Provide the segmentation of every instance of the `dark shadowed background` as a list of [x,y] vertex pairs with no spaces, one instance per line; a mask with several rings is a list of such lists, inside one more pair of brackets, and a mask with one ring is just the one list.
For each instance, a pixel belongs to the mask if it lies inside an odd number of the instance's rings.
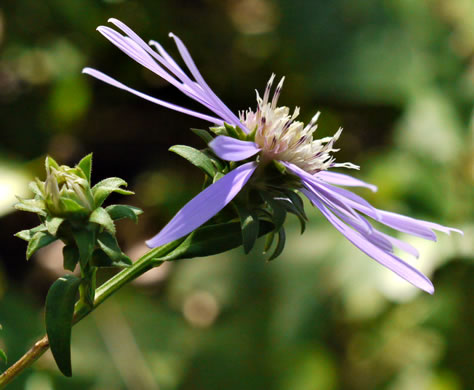
[[204,146],[188,128],[207,126],[205,122],[161,108],[81,74],[82,66],[93,66],[145,93],[191,108],[199,106],[120,52],[94,30],[111,16],[123,20],[146,40],[159,40],[172,55],[178,54],[167,32],[173,31],[186,43],[207,82],[233,111],[255,106],[255,89],[262,91],[271,73],[287,76],[280,103],[301,108],[301,120],[306,122],[320,109],[319,137],[332,135],[340,125],[344,128],[337,161],[350,161],[362,167],[355,175],[380,187],[378,193],[358,192],[378,207],[461,228],[466,236],[443,236],[435,243],[402,236],[421,249],[420,259],[411,262],[429,275],[437,288],[434,297],[417,290],[352,247],[311,205],[306,205],[311,221],[306,233],[300,237],[297,222],[290,218],[288,244],[282,256],[269,264],[258,247],[247,257],[240,249],[218,256],[169,264],[149,273],[121,291],[73,329],[73,379],[62,378],[49,352],[12,384],[10,389],[116,389],[209,390],[226,389],[329,390],[333,389],[440,390],[474,389],[473,363],[474,339],[473,191],[474,3],[470,0],[336,0],[330,1],[240,0],[110,1],[86,0],[4,0],[0,5],[0,320],[0,345],[13,363],[44,331],[42,307],[48,286],[63,273],[60,246],[47,247],[26,263],[25,243],[12,235],[37,223],[33,215],[13,211],[14,194],[28,196],[27,182],[42,172],[44,156],[48,153],[61,163],[73,165],[85,154],[94,152],[93,181],[109,176],[123,177],[137,194],[128,200],[117,196],[112,200],[131,203],[146,210],[138,225],[120,222],[119,239],[133,259],[145,251],[144,240],[156,233],[201,187],[201,172],[166,150],[173,144]]

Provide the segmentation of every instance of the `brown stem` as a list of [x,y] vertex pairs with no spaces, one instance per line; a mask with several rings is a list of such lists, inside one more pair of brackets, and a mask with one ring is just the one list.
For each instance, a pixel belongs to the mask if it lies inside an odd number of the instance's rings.
[[31,349],[27,352],[16,362],[3,373],[0,376],[0,389],[4,388],[10,382],[25,369],[32,365],[36,360],[46,352],[49,347],[49,341],[46,335],[44,337],[36,342]]

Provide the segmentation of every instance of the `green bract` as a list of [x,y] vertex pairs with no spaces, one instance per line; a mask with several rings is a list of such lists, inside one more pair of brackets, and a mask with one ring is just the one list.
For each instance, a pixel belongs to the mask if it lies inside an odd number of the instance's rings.
[[[242,243],[245,253],[250,252],[259,236],[267,235],[264,254],[274,248],[270,255],[269,260],[276,258],[284,249],[285,239],[284,223],[288,213],[295,215],[300,221],[302,234],[304,232],[307,219],[303,202],[296,190],[301,188],[301,179],[289,173],[283,165],[274,160],[267,163],[260,162],[260,166],[243,190],[237,195],[231,203],[233,207],[228,207],[216,217],[218,222],[229,221],[240,222],[240,231]],[[205,178],[204,186],[208,186],[220,179],[234,168],[236,163],[225,161],[217,157],[209,147],[201,150],[182,145],[175,145],[169,149],[184,158],[204,172]],[[191,129],[197,135],[207,144],[213,140],[215,136],[223,135],[245,141],[254,141],[255,131],[245,134],[240,128],[226,124],[223,126],[211,127],[210,131],[198,129]],[[263,232],[258,231],[262,223],[269,223],[274,227]],[[273,246],[275,236],[277,240]]]
[[64,250],[65,268],[72,271],[79,261],[82,268],[87,266],[94,252],[103,250],[110,259],[107,266],[124,266],[131,263],[127,256],[121,252],[116,244],[114,251],[104,250],[100,237],[107,232],[116,243],[114,220],[126,218],[136,221],[142,211],[136,207],[125,205],[112,205],[105,208],[101,206],[108,196],[114,192],[126,195],[134,193],[124,189],[128,184],[120,178],[106,178],[91,188],[92,153],[85,157],[73,168],[66,166],[59,166],[55,160],[48,156],[45,161],[46,175],[45,181],[36,180],[30,183],[30,188],[34,194],[34,199],[20,199],[14,208],[38,214],[41,224],[31,229],[18,232],[15,236],[28,241],[27,260],[39,249],[58,239],[64,242],[66,246]]
[[103,208],[104,201],[114,192],[126,195],[134,194],[124,189],[128,184],[123,180],[115,177],[104,179],[91,188],[92,153],[85,157],[73,168],[66,166],[59,166],[53,158],[47,157],[45,162],[46,174],[45,181],[36,180],[29,185],[35,196],[31,199],[20,199],[15,207],[20,210],[36,213],[40,220],[40,224],[34,228],[18,232],[16,236],[28,242],[26,254],[27,260],[39,249],[57,240],[61,240],[65,245],[63,249],[64,268],[73,272],[79,263],[81,278],[69,275],[59,278],[52,286],[48,294],[46,308],[46,327],[53,355],[61,371],[67,376],[71,376],[70,349],[70,342],[73,311],[77,293],[81,294],[79,304],[92,309],[94,303],[96,270],[100,267],[128,267],[133,263],[121,250],[116,239],[115,219],[129,218],[136,222],[142,211],[136,207],[125,205],[111,205]]

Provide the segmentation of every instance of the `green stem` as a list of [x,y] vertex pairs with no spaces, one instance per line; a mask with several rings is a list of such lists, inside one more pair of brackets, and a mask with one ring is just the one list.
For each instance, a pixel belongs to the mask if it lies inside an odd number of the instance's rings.
[[[73,324],[78,322],[90,313],[108,298],[123,286],[152,268],[157,267],[163,263],[158,259],[165,256],[173,250],[181,241],[175,242],[156,248],[148,252],[138,260],[131,266],[122,270],[104,283],[96,290],[93,308],[81,300],[76,303],[73,320]],[[29,351],[24,354],[21,358],[0,375],[0,389],[2,389],[26,369],[30,366],[42,355],[49,349],[49,342],[46,335],[33,345]]]

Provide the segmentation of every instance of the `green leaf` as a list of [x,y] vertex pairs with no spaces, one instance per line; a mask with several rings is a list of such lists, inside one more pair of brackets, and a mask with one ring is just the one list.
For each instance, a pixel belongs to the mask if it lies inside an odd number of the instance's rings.
[[231,137],[243,140],[246,139],[246,135],[239,127],[233,126],[227,123],[224,123],[224,126],[229,136],[231,136]]
[[91,261],[91,265],[95,267],[129,267],[131,264],[127,260],[123,261],[123,258],[119,258],[118,260],[114,260],[109,257],[104,251],[100,249],[96,249],[93,253]]
[[1,348],[0,350],[0,358],[5,362],[3,363],[7,364],[7,356],[3,350]]
[[120,187],[127,186],[127,182],[120,178],[112,177],[103,180],[96,184],[92,189],[92,193],[94,198],[95,206],[97,207],[101,206],[107,197],[113,192],[115,192],[124,195],[131,195],[135,193],[131,192]]
[[42,224],[31,229],[23,230],[15,234],[15,236],[26,241],[30,241],[33,237],[35,233],[42,231],[43,232],[47,231],[46,225]]
[[49,234],[48,232],[38,231],[32,237],[29,241],[26,253],[26,258],[29,260],[32,255],[38,250],[43,247],[48,245],[53,242],[57,240],[57,238]]
[[105,209],[113,220],[118,220],[124,218],[128,218],[132,220],[136,223],[138,222],[138,216],[144,212],[142,210],[134,206],[117,204],[115,205],[111,205],[105,208]]
[[85,216],[88,214],[88,210],[85,208],[80,204],[74,200],[69,198],[61,197],[60,199],[61,209],[63,213],[68,215],[71,216],[76,216],[80,218]]
[[221,135],[229,136],[227,135],[229,135],[225,127],[223,126],[218,126],[214,127],[210,127],[209,130],[218,136]]
[[46,206],[44,201],[37,199],[24,199],[18,198],[19,202],[13,205],[18,210],[29,212],[36,213],[42,216],[46,216],[47,215],[46,210]]
[[51,235],[56,236],[58,230],[61,224],[63,223],[64,219],[62,218],[56,217],[52,217],[48,216],[45,221],[45,224],[48,231]]
[[74,271],[75,268],[80,259],[79,251],[76,245],[67,245],[63,247],[63,267],[68,270],[73,271]]
[[[36,181],[31,181],[28,185],[29,189],[33,192],[35,196],[43,198],[44,188],[44,184],[40,182],[36,178]],[[40,185],[38,182],[42,184],[41,188]],[[42,186],[43,190],[43,192],[41,189]]]
[[300,215],[306,220],[308,220],[304,208],[304,204],[302,200],[298,194],[293,191],[289,190],[286,190],[285,193],[290,200],[292,204],[293,204]]
[[267,235],[264,246],[263,253],[264,254],[266,254],[271,247],[273,243],[275,234],[273,230],[272,232]]
[[71,332],[74,308],[77,293],[81,280],[73,275],[65,275],[54,282],[47,294],[45,309],[45,314],[46,330],[52,354],[60,371],[69,378],[72,374],[70,346],[71,342]]
[[275,231],[279,231],[283,225],[285,221],[287,212],[284,206],[279,202],[271,195],[267,193],[262,193],[264,200],[268,203],[272,210],[272,220],[275,226]]
[[278,257],[283,251],[285,244],[286,240],[286,236],[284,228],[282,227],[278,232],[278,237],[277,244],[275,250],[271,256],[267,261],[271,261]]
[[92,161],[92,153],[89,154],[83,158],[81,160],[77,165],[77,167],[81,169],[85,176],[89,184],[91,183],[91,179]]
[[202,139],[203,139],[206,144],[206,145],[213,140],[213,138],[211,134],[206,130],[192,128],[191,131]]
[[242,243],[245,253],[248,254],[253,247],[258,237],[259,231],[259,222],[256,213],[244,207],[236,206],[240,218],[241,224]]
[[104,227],[106,230],[113,234],[115,234],[115,226],[113,220],[109,214],[104,208],[100,207],[97,207],[91,214],[89,218],[89,221],[97,224]]
[[[161,259],[166,261],[188,258],[209,256],[235,248],[242,244],[242,238],[240,222],[228,222],[224,223],[201,227],[190,234],[186,238],[178,247]],[[272,224],[261,220],[259,228],[259,235],[261,236],[269,232],[274,228]]]
[[73,232],[73,236],[77,246],[79,252],[80,260],[81,267],[85,267],[89,261],[95,246],[95,233],[91,230],[85,229],[81,229],[83,230],[78,230]]
[[176,145],[168,149],[171,151],[179,155],[184,158],[197,167],[201,169],[208,175],[211,177],[213,177],[215,173],[215,168],[211,161],[206,154],[194,148],[188,146],[182,145]]
[[115,237],[111,234],[104,231],[98,235],[97,241],[102,251],[116,264],[120,264],[126,266],[132,265],[131,259],[122,252]]
[[59,169],[60,168],[58,163],[50,156],[47,156],[45,162],[45,166],[47,171],[51,168]]

